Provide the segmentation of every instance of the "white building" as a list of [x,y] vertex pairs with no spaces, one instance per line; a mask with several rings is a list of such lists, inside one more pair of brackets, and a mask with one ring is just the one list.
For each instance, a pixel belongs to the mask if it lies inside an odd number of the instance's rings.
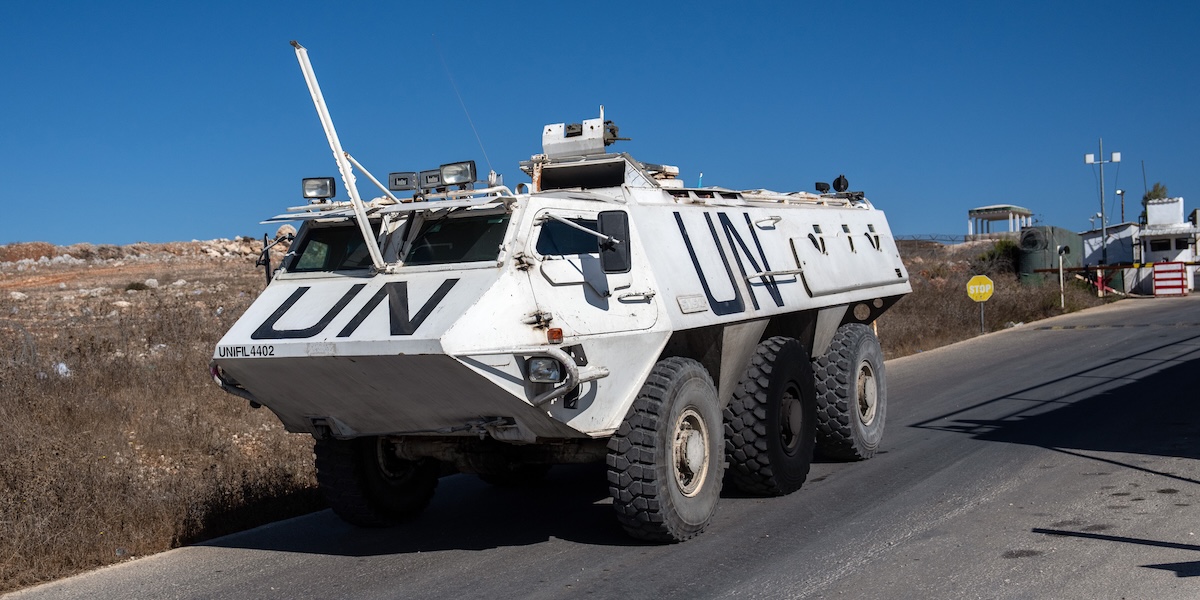
[[[1184,203],[1182,197],[1164,199],[1148,200],[1146,208],[1147,222],[1141,233],[1142,258],[1144,263],[1174,262],[1195,263],[1197,254],[1197,240],[1200,235],[1197,221],[1198,211],[1193,211],[1190,220],[1184,220]],[[1187,267],[1186,283],[1189,291],[1194,290],[1197,267],[1193,264]]]
[[[1151,264],[1167,262],[1195,263],[1197,256],[1197,242],[1200,237],[1200,210],[1194,210],[1188,219],[1184,218],[1184,201],[1182,197],[1148,200],[1146,207],[1146,223],[1142,225],[1127,222],[1106,227],[1107,265],[1131,265],[1125,270],[1124,286],[1127,291],[1153,293]],[[1094,229],[1083,233],[1083,266],[1096,266],[1102,263],[1101,229]],[[1186,281],[1189,291],[1194,290],[1197,270],[1196,265],[1188,265]],[[1147,265],[1138,269],[1132,265]]]
[[[1111,265],[1122,264],[1139,263],[1136,240],[1141,227],[1136,223],[1120,223],[1108,226],[1104,232],[1107,236],[1102,244],[1102,230],[1098,228],[1080,234],[1083,240],[1082,265],[1087,266],[1095,266],[1103,263]],[[1105,244],[1107,248],[1107,261],[1102,260],[1105,254]]]

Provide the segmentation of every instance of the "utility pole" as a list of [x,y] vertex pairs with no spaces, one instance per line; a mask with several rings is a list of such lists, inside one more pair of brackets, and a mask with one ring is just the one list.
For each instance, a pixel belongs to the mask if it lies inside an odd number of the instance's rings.
[[1119,152],[1112,153],[1110,160],[1103,160],[1103,142],[1101,137],[1099,140],[1099,152],[1100,160],[1096,160],[1097,155],[1089,154],[1085,154],[1085,164],[1099,164],[1100,172],[1100,198],[1102,230],[1102,252],[1101,265],[1107,265],[1107,239],[1105,211],[1104,181],[1104,164],[1120,162],[1121,157]]

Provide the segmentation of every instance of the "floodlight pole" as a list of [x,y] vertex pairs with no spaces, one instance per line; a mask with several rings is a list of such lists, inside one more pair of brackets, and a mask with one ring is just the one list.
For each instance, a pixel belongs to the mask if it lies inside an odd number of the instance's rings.
[[1107,240],[1104,187],[1105,183],[1104,176],[1104,164],[1120,162],[1120,153],[1116,152],[1112,153],[1111,160],[1103,160],[1103,143],[1102,138],[1099,138],[1099,160],[1096,160],[1094,156],[1090,154],[1085,154],[1085,164],[1099,164],[1100,172],[1100,196],[1102,231],[1102,252],[1101,265],[1107,265]]

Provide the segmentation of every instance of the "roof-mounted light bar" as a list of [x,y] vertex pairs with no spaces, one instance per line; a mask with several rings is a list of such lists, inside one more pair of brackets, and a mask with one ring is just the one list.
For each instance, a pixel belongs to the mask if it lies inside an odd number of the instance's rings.
[[440,192],[451,186],[458,186],[460,190],[471,190],[477,178],[476,164],[473,160],[442,165],[437,169],[415,172],[398,172],[389,174],[389,182],[388,189],[394,191],[417,190],[424,192]]
[[336,187],[334,178],[330,177],[323,177],[319,178],[304,178],[302,181],[302,193],[304,198],[317,201],[323,201],[328,200],[336,196]]

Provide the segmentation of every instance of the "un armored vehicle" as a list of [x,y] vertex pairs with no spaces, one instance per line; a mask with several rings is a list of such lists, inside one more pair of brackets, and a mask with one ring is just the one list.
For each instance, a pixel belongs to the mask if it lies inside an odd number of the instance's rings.
[[[911,288],[884,215],[839,177],[832,190],[820,183],[817,193],[687,187],[675,167],[648,163],[607,149],[618,137],[616,126],[602,117],[542,129],[542,152],[520,165],[531,181],[510,190],[493,175],[479,183],[473,162],[451,163],[429,171],[392,173],[384,186],[342,149],[303,48],[294,45],[351,200],[334,202],[334,178],[304,180],[308,203],[272,220],[303,222],[269,285],[217,345],[210,369],[218,386],[273,411],[289,431],[313,435],[319,486],[337,515],[359,526],[386,526],[413,516],[428,504],[441,475],[459,470],[501,485],[534,481],[553,464],[604,461],[617,519],[636,538],[670,542],[691,538],[710,524],[724,480],[754,494],[779,495],[796,491],[805,480],[814,449],[844,459],[868,459],[878,448],[887,408],[883,357],[870,324]],[[385,194],[368,202],[360,199],[352,170],[356,167]]]

